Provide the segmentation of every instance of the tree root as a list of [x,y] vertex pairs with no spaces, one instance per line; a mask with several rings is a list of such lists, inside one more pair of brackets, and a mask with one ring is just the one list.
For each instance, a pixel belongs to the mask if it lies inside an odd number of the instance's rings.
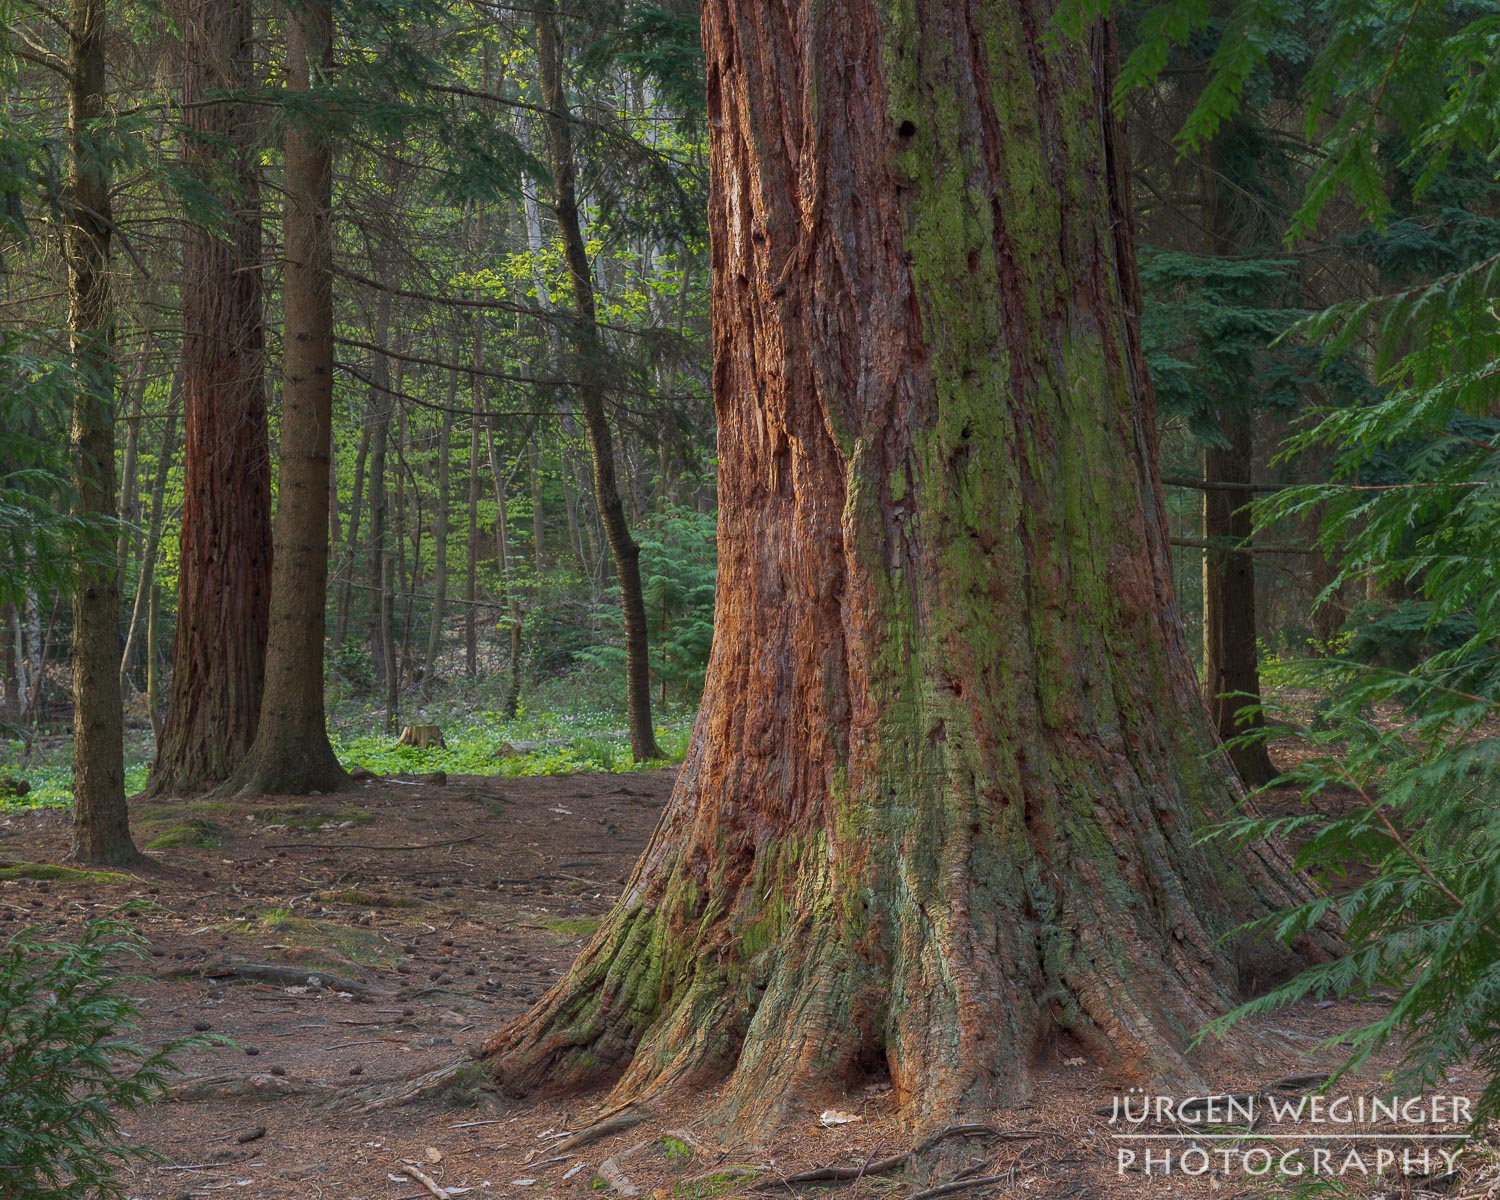
[[985,1124],[957,1124],[938,1131],[919,1142],[908,1152],[873,1161],[857,1167],[839,1167],[829,1166],[814,1168],[786,1177],[756,1185],[757,1190],[807,1183],[846,1181],[881,1174],[900,1168],[946,1140],[957,1137],[976,1137],[992,1139],[1020,1140],[1056,1136],[1045,1131],[1021,1131],[1001,1130]]
[[166,1098],[178,1102],[194,1102],[226,1099],[275,1100],[299,1096],[327,1094],[335,1090],[327,1085],[304,1081],[298,1081],[267,1073],[245,1074],[226,1073],[217,1075],[192,1077],[167,1086]]
[[392,992],[353,979],[307,968],[264,963],[219,961],[176,968],[157,974],[156,979],[171,980],[203,977],[220,983],[259,982],[290,986],[306,986],[314,977],[327,989],[369,996],[390,996]]
[[185,1102],[224,1100],[276,1100],[310,1095],[327,1112],[335,1114],[366,1114],[430,1100],[456,1106],[488,1105],[494,1108],[499,1098],[483,1068],[474,1059],[466,1057],[440,1067],[392,1081],[354,1086],[338,1086],[265,1073],[246,1074],[230,1073],[191,1077],[170,1085],[165,1094],[170,1101]]
[[555,1153],[566,1153],[589,1143],[633,1127],[645,1120],[649,1114],[644,1111],[633,1111],[619,1114],[597,1122],[561,1140],[551,1148]]
[[946,1183],[918,1191],[907,1196],[903,1200],[934,1200],[938,1197],[949,1195],[975,1187],[992,1185],[1007,1182],[1010,1177],[1006,1175],[991,1175],[952,1180]]
[[457,1106],[483,1105],[497,1107],[500,1097],[484,1068],[473,1058],[465,1057],[438,1068],[391,1082],[337,1089],[323,1103],[327,1111],[337,1113],[366,1114],[405,1106],[429,1099]]

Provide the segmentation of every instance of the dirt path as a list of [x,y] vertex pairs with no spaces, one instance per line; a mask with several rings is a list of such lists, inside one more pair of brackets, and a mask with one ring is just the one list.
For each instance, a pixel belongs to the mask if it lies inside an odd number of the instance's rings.
[[[1004,1138],[952,1138],[928,1174],[893,1170],[851,1181],[747,1190],[819,1166],[869,1167],[909,1148],[891,1117],[889,1089],[878,1083],[835,1103],[857,1121],[825,1127],[812,1112],[762,1146],[722,1146],[693,1110],[658,1111],[585,1145],[559,1149],[560,1135],[594,1123],[602,1097],[515,1107],[473,1094],[465,1074],[417,1103],[360,1112],[359,1103],[401,1091],[403,1081],[462,1062],[498,1028],[538,998],[563,971],[617,894],[670,792],[673,772],[522,779],[455,777],[443,786],[380,780],[335,797],[140,804],[133,815],[139,844],[154,844],[151,868],[126,875],[82,875],[33,866],[59,863],[68,843],[65,812],[0,814],[0,938],[26,924],[65,932],[125,901],[151,906],[134,920],[150,943],[149,977],[133,989],[146,1013],[148,1041],[208,1031],[234,1043],[188,1053],[176,1098],[130,1121],[131,1132],[167,1157],[135,1168],[128,1193],[139,1200],[231,1195],[339,1200],[423,1200],[433,1193],[401,1163],[411,1163],[451,1195],[479,1197],[595,1196],[599,1189],[684,1200],[741,1194],[908,1196],[970,1165],[975,1185],[961,1195],[1053,1197],[1268,1194],[1266,1179],[1116,1176],[1117,1142],[1096,1109],[1126,1087],[1083,1060],[1057,1062],[1034,1108],[995,1115]],[[1278,1076],[1310,1069],[1294,1053],[1372,1012],[1344,1003],[1301,1007],[1274,1018],[1291,1052],[1255,1065],[1225,1063],[1218,1084],[1228,1091],[1261,1088]]]

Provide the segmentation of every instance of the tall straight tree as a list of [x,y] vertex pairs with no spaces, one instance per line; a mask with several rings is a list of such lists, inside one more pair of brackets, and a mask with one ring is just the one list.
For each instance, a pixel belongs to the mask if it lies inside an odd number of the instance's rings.
[[180,537],[178,612],[170,699],[148,791],[156,795],[204,791],[226,780],[254,741],[261,703],[272,564],[269,439],[265,398],[259,198],[255,109],[235,97],[251,82],[253,34],[251,0],[187,0],[182,14],[184,153],[187,169],[207,184],[221,209],[214,227],[197,220],[186,225],[183,260],[183,375],[185,479]]
[[[1206,487],[1203,497],[1203,537],[1207,544],[1203,572],[1203,685],[1214,723],[1244,783],[1262,787],[1277,776],[1264,740],[1238,742],[1239,735],[1262,730],[1255,569],[1251,546],[1254,530],[1250,506],[1254,453],[1254,409],[1258,384],[1254,379],[1242,379],[1235,394],[1217,396],[1220,442],[1203,448],[1203,469],[1206,482],[1232,485],[1228,488]],[[1237,199],[1250,189],[1234,177],[1251,155],[1225,153],[1231,139],[1254,143],[1239,121],[1231,121],[1207,151],[1201,184],[1202,222],[1209,255],[1226,258],[1266,249],[1269,239],[1249,214],[1238,211]]]
[[[114,427],[115,379],[115,317],[109,277],[112,221],[105,85],[106,0],[72,0],[69,17],[67,186],[63,206],[71,355],[77,384],[70,437],[77,515],[94,519],[114,516],[116,499]],[[74,801],[72,857],[84,862],[118,864],[138,856],[129,831],[124,785],[123,718],[118,681],[119,564],[83,556],[73,596],[72,685],[74,712]]]
[[[284,377],[275,540],[264,691],[255,742],[223,790],[244,794],[328,792],[348,783],[328,740],[324,703],[324,650],[329,541],[329,490],[333,357],[332,241],[331,233],[332,157],[330,133],[315,115],[303,110],[290,120],[285,141]],[[287,25],[287,79],[290,90],[307,93],[332,67],[332,21],[329,6],[312,0],[292,4]]]
[[[1243,399],[1224,410],[1219,422],[1226,444],[1206,447],[1203,452],[1204,475],[1209,482],[1228,486],[1206,488],[1203,498],[1203,533],[1206,544],[1203,581],[1203,687],[1219,736],[1227,740],[1262,729],[1256,610],[1254,556],[1250,548],[1254,531],[1251,513],[1253,448],[1252,415]],[[1243,781],[1252,786],[1264,786],[1278,775],[1263,739],[1242,743],[1236,740],[1227,749]]]
[[575,181],[576,173],[568,108],[562,81],[562,53],[554,0],[540,0],[536,8],[537,54],[554,209],[568,270],[574,319],[569,324],[579,400],[590,447],[596,501],[617,574],[624,626],[628,723],[634,760],[639,761],[663,757],[655,739],[651,710],[648,629],[640,571],[640,550],[629,530],[616,476],[614,445],[606,409],[605,352],[599,332],[593,282],[579,218]]
[[1288,961],[1230,930],[1304,893],[1278,849],[1200,844],[1202,822],[1231,812],[1242,791],[1206,717],[1174,605],[1148,389],[1138,339],[1139,300],[1125,143],[1112,113],[1113,32],[1097,25],[1076,38],[1054,32],[1051,0],[846,0],[788,8],[771,0],[706,0],[704,21],[711,147],[714,389],[719,420],[720,494],[717,629],[699,721],[672,800],[620,900],[564,980],[486,1049],[500,1082],[518,1092],[616,1080],[616,1099],[718,1080],[720,1114],[742,1127],[883,1067],[907,1119],[920,1127],[1026,1098],[1043,1051],[1062,1035],[1102,1064],[1174,1086],[1203,1082],[1188,1044],[1204,1022]]

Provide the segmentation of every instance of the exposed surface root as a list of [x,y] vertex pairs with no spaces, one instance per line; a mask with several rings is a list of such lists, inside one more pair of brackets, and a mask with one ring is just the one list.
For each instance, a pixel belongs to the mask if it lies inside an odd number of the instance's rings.
[[191,1077],[170,1085],[167,1090],[167,1099],[179,1102],[209,1101],[231,1099],[242,1100],[277,1100],[291,1097],[328,1094],[335,1090],[326,1085],[265,1073],[246,1074],[225,1073],[208,1076]]
[[313,979],[317,985],[334,991],[369,996],[392,996],[392,991],[324,971],[275,964],[219,961],[174,968],[157,975],[161,979],[206,978],[220,983],[257,982],[289,986],[308,986]]
[[448,1064],[401,1080],[353,1088],[337,1088],[327,1097],[326,1106],[332,1111],[366,1114],[427,1101],[458,1107],[478,1106],[497,1107],[500,1099],[491,1079],[476,1060],[465,1057]]

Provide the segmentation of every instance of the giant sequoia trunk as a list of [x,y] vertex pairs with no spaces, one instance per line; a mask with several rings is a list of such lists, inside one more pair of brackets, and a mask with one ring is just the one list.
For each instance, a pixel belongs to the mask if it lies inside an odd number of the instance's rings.
[[[245,794],[326,792],[346,785],[347,778],[332,750],[326,731],[323,669],[329,541],[329,489],[333,351],[331,149],[328,133],[305,114],[293,119],[286,134],[285,166],[284,375],[275,544],[264,691],[255,743],[223,790]],[[307,92],[332,63],[332,26],[328,5],[309,1],[294,8],[287,24],[287,76],[290,89]]]
[[261,267],[262,247],[253,109],[229,98],[249,80],[253,30],[249,0],[188,0],[183,15],[185,158],[188,168],[214,188],[229,217],[223,230],[190,223],[185,236],[183,308],[184,492],[180,538],[180,585],[170,698],[148,792],[161,795],[203,791],[225,781],[254,742],[261,702],[272,567],[269,440],[265,397]]
[[705,19],[711,140],[715,379],[720,463],[718,626],[699,721],[671,803],[615,909],[562,982],[486,1048],[499,1081],[516,1092],[615,1081],[617,1098],[719,1081],[721,1114],[742,1128],[868,1072],[888,1070],[906,1119],[919,1126],[1025,1098],[1040,1054],[1060,1039],[1142,1081],[1198,1082],[1186,1048],[1193,1033],[1255,981],[1289,965],[1271,948],[1218,939],[1240,922],[1304,894],[1276,849],[1198,845],[1196,833],[1241,797],[1205,714],[1175,612],[1136,317],[1139,307],[1123,139],[1109,111],[1113,53],[1105,30],[1054,46],[1048,0],[844,0],[786,10],[765,0],[707,0]]
[[[72,410],[71,455],[77,514],[86,520],[113,517],[116,497],[114,426],[115,381],[114,312],[109,280],[111,230],[109,133],[105,128],[105,0],[72,0],[69,19],[68,101],[68,179],[64,205],[64,245],[69,303],[70,350],[77,389]],[[136,858],[124,792],[123,719],[118,682],[119,565],[91,558],[82,562],[72,597],[73,631],[71,661],[74,714],[74,799],[72,856],[83,862],[117,864]]]

